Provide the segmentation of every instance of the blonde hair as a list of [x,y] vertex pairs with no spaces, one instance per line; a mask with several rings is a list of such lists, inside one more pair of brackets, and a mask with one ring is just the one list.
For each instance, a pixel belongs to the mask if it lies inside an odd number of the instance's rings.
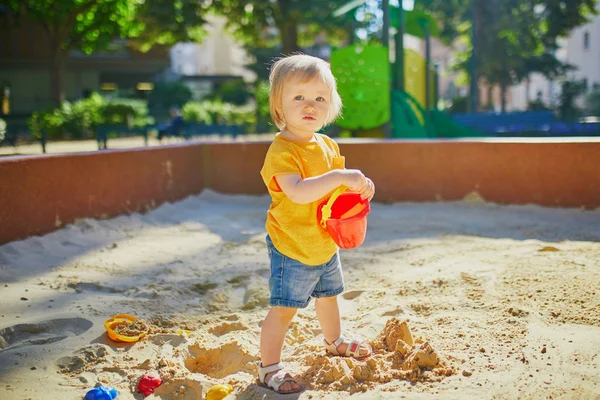
[[329,88],[331,92],[328,114],[324,122],[324,126],[330,124],[341,114],[342,102],[337,90],[337,86],[336,81],[327,62],[319,58],[302,54],[296,54],[288,57],[281,58],[274,63],[271,69],[269,80],[270,84],[270,94],[269,101],[271,118],[279,129],[283,129],[286,124],[282,111],[282,93],[285,82],[291,79],[297,79],[301,82],[306,82],[319,77]]

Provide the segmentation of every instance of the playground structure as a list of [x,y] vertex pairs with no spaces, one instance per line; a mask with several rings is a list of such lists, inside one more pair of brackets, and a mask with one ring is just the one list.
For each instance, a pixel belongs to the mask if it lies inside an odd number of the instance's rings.
[[[440,35],[437,23],[431,16],[422,11],[403,11],[401,1],[390,21],[397,28],[396,41],[396,61],[390,61],[387,38],[384,34],[383,44],[354,45],[333,51],[330,59],[333,72],[338,81],[339,91],[344,103],[344,117],[336,122],[339,127],[352,131],[376,129],[390,123],[389,136],[393,138],[419,139],[448,137],[477,137],[486,135],[479,131],[462,125],[443,112],[437,109],[437,93],[435,82],[438,71],[432,70],[430,60],[430,38]],[[404,49],[403,40],[403,32],[425,39],[426,45],[426,54],[424,58],[414,50]],[[356,7],[343,7],[335,15],[351,11],[363,3],[355,1],[351,4]]]
[[[432,106],[427,107],[428,99],[436,99],[433,86],[429,86],[430,95],[428,97],[425,75],[425,60],[415,51],[406,49],[404,58],[406,61],[404,70],[405,90],[391,90],[391,70],[387,55],[388,51],[386,47],[379,45],[351,46],[333,52],[331,58],[332,70],[338,81],[338,89],[344,103],[344,115],[336,123],[339,127],[352,131],[375,129],[391,122],[391,137],[419,139],[447,137],[476,137],[485,135],[475,130],[466,127],[456,122],[448,115],[437,109],[434,101]],[[433,79],[434,71],[430,71],[430,79]]]
[[[552,110],[496,113],[482,112],[450,115],[437,108],[437,70],[431,68],[430,45],[431,37],[439,37],[439,28],[437,22],[431,15],[419,10],[405,11],[400,0],[399,7],[390,7],[388,0],[382,0],[384,19],[382,44],[354,45],[336,50],[331,55],[332,70],[338,81],[339,91],[344,103],[343,118],[335,122],[338,127],[365,136],[374,136],[409,139],[491,137],[546,137],[569,136],[600,136],[600,118],[583,118],[577,121],[557,121]],[[404,33],[423,39],[425,43],[425,57],[410,49],[405,50],[403,40]],[[338,16],[356,9],[364,4],[366,0],[353,0],[333,13]],[[396,29],[395,42],[395,60],[391,62],[389,54],[389,25]],[[390,13],[390,8],[396,12]]]

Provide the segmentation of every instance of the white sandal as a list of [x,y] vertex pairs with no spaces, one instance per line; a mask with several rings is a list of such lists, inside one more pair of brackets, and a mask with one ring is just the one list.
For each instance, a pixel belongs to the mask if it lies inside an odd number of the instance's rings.
[[[279,389],[281,385],[285,382],[297,382],[289,373],[285,372],[283,363],[279,362],[281,363],[271,365],[263,368],[261,363],[259,363],[258,371],[259,375],[259,382],[261,386],[268,388],[274,391],[279,394],[289,394],[301,392],[305,389],[299,385],[298,389],[293,389],[289,391],[280,391]],[[265,380],[265,376],[269,373],[277,372],[271,376],[267,383]]]
[[[330,353],[335,356],[342,356],[351,357],[358,360],[362,360],[372,355],[372,347],[366,343],[362,338],[355,337],[350,341],[344,353],[340,353],[337,349],[339,345],[340,345],[347,340],[343,337],[345,336],[341,336],[330,344],[324,338],[325,349]],[[361,355],[360,350],[362,344],[367,344],[369,351],[367,354]]]

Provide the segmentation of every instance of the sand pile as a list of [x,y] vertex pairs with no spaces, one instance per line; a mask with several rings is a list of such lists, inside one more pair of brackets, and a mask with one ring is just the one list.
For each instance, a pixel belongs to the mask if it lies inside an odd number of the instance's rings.
[[[99,383],[110,386],[128,384],[133,394],[141,377],[149,372],[161,378],[164,382],[154,395],[177,399],[193,399],[214,384],[225,382],[239,388],[247,385],[248,378],[256,377],[259,359],[255,345],[248,341],[238,341],[230,333],[249,330],[247,326],[239,322],[225,322],[207,329],[213,336],[198,338],[198,332],[191,334],[155,334],[132,345],[115,351],[111,346],[99,344],[80,349],[73,355],[61,358],[57,362],[59,372],[84,382],[87,376]],[[316,336],[296,322],[291,329],[288,345],[294,346],[294,372],[299,380],[307,389],[322,392],[342,391],[352,393],[374,389],[380,384],[398,380],[407,380],[411,382],[438,382],[455,372],[437,353],[429,343],[419,338],[414,338],[406,321],[391,317],[377,337],[369,341],[374,351],[373,355],[363,360],[327,355],[322,346],[309,343]],[[162,326],[151,325],[151,331],[165,330]],[[232,376],[243,376],[247,379],[237,379]]]

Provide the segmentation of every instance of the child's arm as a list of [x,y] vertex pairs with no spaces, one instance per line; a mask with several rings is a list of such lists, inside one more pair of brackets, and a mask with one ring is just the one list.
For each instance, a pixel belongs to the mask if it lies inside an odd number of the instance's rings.
[[280,175],[276,177],[277,183],[285,194],[292,202],[300,204],[308,204],[321,198],[333,190],[342,185],[346,186],[352,190],[361,192],[368,184],[367,179],[360,170],[346,169],[335,169],[322,175],[303,179],[297,174]]

